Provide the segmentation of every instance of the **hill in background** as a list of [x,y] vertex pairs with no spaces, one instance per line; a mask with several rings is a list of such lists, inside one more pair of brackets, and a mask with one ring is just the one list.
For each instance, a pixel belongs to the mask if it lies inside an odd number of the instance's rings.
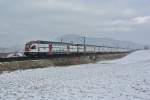
[[[143,45],[136,43],[128,41],[123,41],[117,40],[110,38],[105,38],[107,37],[102,38],[90,37],[86,37],[86,44],[97,45],[101,46],[105,45],[103,46],[119,47],[123,48],[136,49],[143,49],[144,47]],[[70,34],[68,35],[64,35],[60,37],[58,37],[54,40],[59,41],[63,40],[62,41],[64,42],[75,43],[83,44],[84,42],[84,37],[79,35],[74,35]]]

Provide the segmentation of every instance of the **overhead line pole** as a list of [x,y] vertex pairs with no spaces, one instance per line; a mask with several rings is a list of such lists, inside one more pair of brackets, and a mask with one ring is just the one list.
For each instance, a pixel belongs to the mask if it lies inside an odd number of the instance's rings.
[[84,41],[84,55],[86,52],[86,43],[85,45],[86,41],[86,37],[85,36],[83,37]]

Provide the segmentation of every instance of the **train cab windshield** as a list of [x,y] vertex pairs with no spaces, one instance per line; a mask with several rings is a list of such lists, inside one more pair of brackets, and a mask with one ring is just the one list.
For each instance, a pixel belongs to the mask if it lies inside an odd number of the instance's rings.
[[28,44],[26,44],[26,48],[30,48],[30,45]]
[[28,52],[30,48],[30,45],[28,44],[26,44],[25,48],[25,52],[26,50]]
[[33,47],[32,45],[30,49],[36,49],[36,46],[34,44]]

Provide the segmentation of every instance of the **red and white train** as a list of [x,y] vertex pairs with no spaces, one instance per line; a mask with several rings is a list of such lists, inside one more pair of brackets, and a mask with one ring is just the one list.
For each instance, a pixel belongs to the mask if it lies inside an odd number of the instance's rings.
[[44,41],[31,41],[27,43],[26,42],[25,49],[25,53],[23,53],[27,56],[46,56],[55,55],[59,54],[57,55],[66,54],[73,54],[90,53],[107,52],[127,52],[128,50],[124,48],[109,47],[105,46],[88,45],[80,44],[67,43],[61,42]]

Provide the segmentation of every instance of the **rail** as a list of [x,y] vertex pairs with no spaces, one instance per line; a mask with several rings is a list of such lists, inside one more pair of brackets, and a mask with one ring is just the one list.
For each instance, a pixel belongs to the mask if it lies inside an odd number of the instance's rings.
[[114,54],[118,54],[127,53],[131,53],[129,52],[98,52],[96,53],[78,53],[64,54],[55,54],[45,57],[28,57],[22,56],[24,57],[18,57],[4,58],[0,58],[0,62],[8,62],[19,61],[32,60],[47,59],[59,58],[68,57],[84,56],[86,56],[90,55],[88,56],[93,55],[99,55]]

